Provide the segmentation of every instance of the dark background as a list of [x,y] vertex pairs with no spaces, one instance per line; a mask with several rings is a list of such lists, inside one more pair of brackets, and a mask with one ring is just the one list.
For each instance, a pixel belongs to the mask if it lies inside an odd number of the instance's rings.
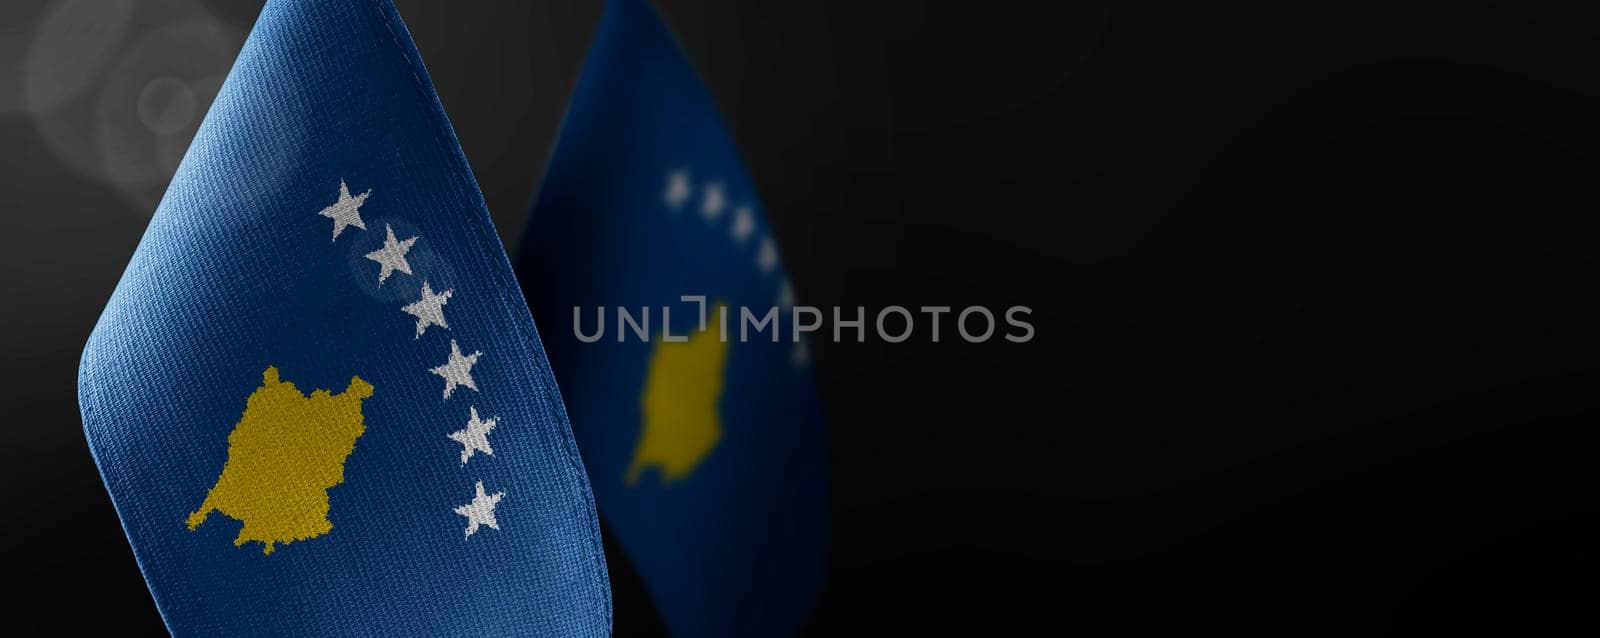
[[[829,426],[834,513],[831,575],[811,633],[1142,634],[1160,630],[1220,630],[1243,634],[1417,634],[1469,629],[1539,633],[1595,627],[1597,518],[1595,457],[1597,172],[1600,161],[1600,13],[1582,3],[1268,4],[790,2],[769,3],[664,1],[663,10],[718,99],[761,191],[802,304],[1032,306],[1038,333],[1033,343],[815,343]],[[0,433],[0,530],[9,625],[52,630],[105,621],[134,633],[162,627],[83,441],[74,392],[77,356],[210,96],[253,20],[260,2],[10,0],[0,5]],[[599,2],[399,2],[505,238],[517,237],[600,8]],[[626,564],[612,554],[618,635],[652,635],[660,626]]]

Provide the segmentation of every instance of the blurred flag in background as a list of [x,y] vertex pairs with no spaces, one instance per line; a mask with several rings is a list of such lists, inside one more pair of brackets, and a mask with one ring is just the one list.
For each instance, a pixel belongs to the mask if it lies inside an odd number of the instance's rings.
[[[604,522],[639,573],[671,633],[681,636],[773,635],[798,632],[811,612],[823,575],[827,525],[824,430],[807,348],[788,331],[793,294],[755,190],[707,92],[659,16],[643,0],[613,0],[607,5],[538,195],[519,255],[519,271],[564,394]],[[740,343],[741,308],[749,308],[758,320],[774,307],[782,321]],[[636,322],[647,312],[641,340],[631,324],[619,326],[618,306]],[[684,302],[682,296],[704,296],[704,322],[696,301]]]
[[167,628],[177,635],[609,635],[610,598],[600,537],[587,480],[543,349],[474,180],[405,27],[389,0],[269,0],[221,89],[83,352],[79,388],[85,435]]

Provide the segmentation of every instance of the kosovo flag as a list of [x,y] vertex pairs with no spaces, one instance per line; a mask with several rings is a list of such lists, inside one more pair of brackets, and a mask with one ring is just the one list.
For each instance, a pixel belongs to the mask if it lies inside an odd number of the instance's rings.
[[610,628],[610,594],[590,489],[541,343],[470,170],[405,27],[389,0],[269,0],[172,182],[84,351],[79,375],[85,435],[167,628],[178,635],[607,635]]
[[[823,576],[826,521],[824,431],[806,345],[788,330],[793,296],[756,194],[710,96],[659,17],[641,0],[610,1],[573,97],[525,235],[518,263],[536,319],[547,333],[550,359],[563,388],[604,522],[636,569],[672,634],[683,636],[773,635],[796,632],[805,624]],[[745,322],[745,309],[759,322],[775,307],[774,324],[759,332]]]

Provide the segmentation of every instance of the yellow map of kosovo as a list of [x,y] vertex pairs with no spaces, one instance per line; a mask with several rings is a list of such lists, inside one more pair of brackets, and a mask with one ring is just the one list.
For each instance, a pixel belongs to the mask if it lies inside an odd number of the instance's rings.
[[[714,449],[722,435],[718,406],[723,390],[728,347],[715,331],[708,329],[689,336],[686,342],[659,342],[648,364],[647,377],[641,402],[643,420],[641,433],[633,458],[623,478],[628,485],[635,485],[645,469],[658,469],[661,483],[672,483],[686,478]],[[719,303],[713,313],[726,313],[726,306]]]
[[213,510],[243,522],[234,546],[250,542],[264,543],[264,554],[272,554],[275,543],[287,543],[319,536],[330,532],[328,489],[343,482],[345,459],[352,453],[356,440],[365,432],[361,403],[373,393],[372,385],[354,376],[345,391],[337,396],[319,388],[306,397],[290,382],[280,380],[277,368],[268,366],[263,373],[263,384],[250,395],[243,416],[228,437],[229,449],[224,468],[198,510],[188,516],[187,525],[191,532],[204,522]]

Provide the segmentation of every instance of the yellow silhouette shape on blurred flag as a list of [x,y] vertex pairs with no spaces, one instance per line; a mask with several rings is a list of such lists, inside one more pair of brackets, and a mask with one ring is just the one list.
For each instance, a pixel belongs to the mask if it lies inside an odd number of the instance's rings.
[[[687,341],[674,343],[658,340],[649,363],[642,398],[642,431],[632,460],[625,476],[626,484],[635,485],[642,471],[651,467],[658,469],[662,483],[671,483],[687,477],[713,450],[722,434],[718,404],[723,390],[728,344],[721,339],[716,330],[708,329],[692,334]],[[725,313],[726,306],[719,303],[713,313]]]

